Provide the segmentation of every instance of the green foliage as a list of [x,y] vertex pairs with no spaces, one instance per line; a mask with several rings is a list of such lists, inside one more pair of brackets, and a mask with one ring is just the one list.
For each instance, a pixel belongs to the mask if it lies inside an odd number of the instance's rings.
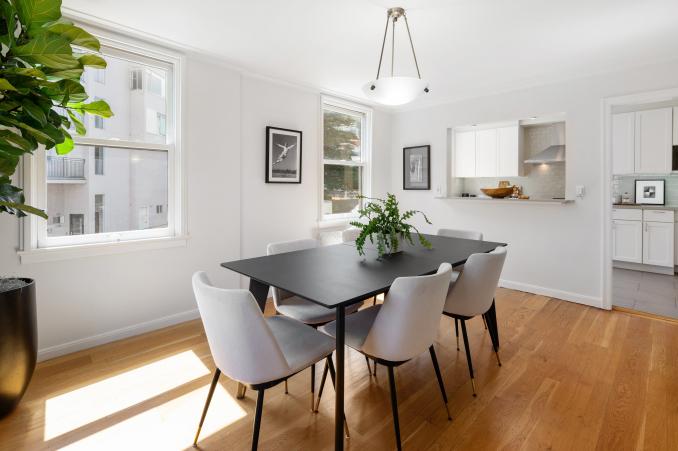
[[386,200],[361,196],[361,199],[371,200],[364,207],[359,210],[360,218],[366,218],[366,223],[355,221],[349,224],[360,229],[360,233],[356,240],[356,246],[360,255],[365,255],[364,246],[368,237],[373,245],[375,236],[377,241],[377,250],[379,257],[398,251],[401,241],[405,241],[414,244],[411,234],[413,230],[417,233],[420,244],[424,247],[430,249],[433,245],[420,233],[416,227],[405,222],[417,214],[421,214],[427,223],[432,224],[423,212],[416,210],[408,210],[401,215],[398,202],[394,194],[388,193]]
[[11,179],[22,156],[33,154],[40,144],[46,149],[55,148],[60,155],[70,152],[75,145],[68,129],[73,125],[78,135],[84,135],[87,131],[77,115],[92,114],[107,118],[113,115],[107,103],[101,100],[87,103],[88,95],[80,82],[85,66],[100,69],[106,68],[106,61],[99,56],[88,52],[99,52],[100,43],[93,35],[63,19],[61,15],[61,0],[0,0],[0,212],[23,216],[33,214],[46,218],[45,212],[25,204],[21,189],[11,184]]
[[353,154],[353,150],[360,144],[360,134],[359,130],[360,124],[360,120],[350,115],[331,111],[325,111],[323,116],[324,136],[323,140],[324,148],[324,155],[325,159],[336,160],[350,160]]

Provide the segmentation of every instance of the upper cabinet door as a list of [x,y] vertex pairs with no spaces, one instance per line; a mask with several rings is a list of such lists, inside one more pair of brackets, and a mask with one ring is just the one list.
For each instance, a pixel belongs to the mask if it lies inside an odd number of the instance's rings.
[[635,112],[630,112],[626,113],[612,114],[612,160],[613,174],[632,174],[636,171],[634,170],[635,158]]
[[636,112],[635,123],[635,173],[657,173],[666,174],[672,171],[672,132],[673,122],[672,115],[673,111],[671,107]]
[[480,130],[476,132],[476,177],[496,177],[498,174],[498,150],[497,129],[489,129],[485,130]]
[[461,132],[455,132],[454,165],[454,171],[455,177],[475,177],[476,173],[476,135],[475,131],[465,131]]
[[497,129],[498,139],[498,170],[497,176],[502,177],[516,177],[522,175],[520,170],[522,166],[520,151],[520,141],[519,134],[520,130],[518,125],[514,126],[504,127]]

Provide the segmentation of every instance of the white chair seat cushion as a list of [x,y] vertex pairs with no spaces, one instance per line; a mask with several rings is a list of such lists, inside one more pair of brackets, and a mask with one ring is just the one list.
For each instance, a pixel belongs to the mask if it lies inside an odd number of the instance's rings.
[[[377,315],[381,307],[381,304],[361,310],[345,318],[345,344],[354,349],[360,351],[371,329]],[[319,328],[319,330],[333,337],[336,337],[336,320]]]
[[[336,311],[333,309],[329,309],[312,302],[296,296],[291,296],[283,300],[276,306],[276,310],[281,314],[295,319],[304,323],[313,325],[326,323],[336,318]],[[345,313],[348,315],[354,313],[360,307],[360,303],[347,307]]]
[[293,319],[282,316],[275,316],[273,317],[267,317],[266,321],[280,347],[282,352],[290,367],[290,373],[286,376],[294,374],[308,367],[312,364],[331,354],[335,349],[335,340],[325,334],[319,332],[312,328]]

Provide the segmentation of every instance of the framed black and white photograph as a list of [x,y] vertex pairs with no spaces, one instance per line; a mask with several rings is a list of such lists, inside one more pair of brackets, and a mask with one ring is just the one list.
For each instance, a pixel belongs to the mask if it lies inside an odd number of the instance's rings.
[[636,194],[636,204],[665,205],[665,180],[635,180]]
[[302,131],[292,130],[268,126],[266,129],[266,183],[301,183],[302,145]]
[[425,146],[407,147],[403,149],[403,189],[408,190],[430,190],[430,145],[423,145]]

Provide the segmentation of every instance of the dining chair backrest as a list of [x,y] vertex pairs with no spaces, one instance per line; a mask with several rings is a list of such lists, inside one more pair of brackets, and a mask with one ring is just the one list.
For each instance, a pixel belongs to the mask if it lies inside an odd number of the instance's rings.
[[[279,242],[269,243],[267,247],[267,255],[272,255],[303,250],[316,248],[319,245],[318,240],[312,239],[302,239],[298,240],[295,240]],[[284,299],[294,296],[292,294],[276,287],[271,287],[274,303],[277,307]]]
[[357,238],[359,235],[361,231],[359,228],[355,227],[351,227],[342,231],[342,241],[343,243],[354,242]]
[[482,232],[472,231],[467,230],[449,229],[443,228],[438,230],[437,234],[440,236],[445,236],[445,237],[466,239],[479,240],[483,240],[483,236]]
[[249,291],[240,289],[223,289],[212,286],[205,272],[201,271],[193,274],[192,283],[194,292],[212,356],[217,367],[230,378],[245,383],[254,384],[272,381],[289,374],[290,367],[253,296]]
[[432,344],[436,336],[451,275],[452,269],[450,263],[442,263],[435,275],[396,278],[393,282],[377,315],[363,346],[363,351],[373,357],[396,362],[406,361],[427,350]]
[[493,301],[506,257],[506,248],[502,246],[489,253],[472,254],[465,263],[464,268],[456,281],[450,288],[446,301],[444,311],[451,314],[471,317],[487,312]]

